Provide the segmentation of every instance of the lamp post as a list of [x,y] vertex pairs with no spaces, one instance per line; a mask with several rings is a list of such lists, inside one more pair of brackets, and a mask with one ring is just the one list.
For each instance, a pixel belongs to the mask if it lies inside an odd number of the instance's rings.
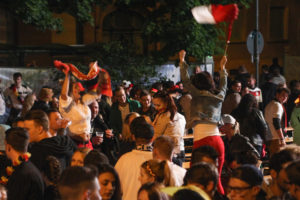
[[258,44],[258,40],[259,24],[259,0],[256,0],[256,20],[255,18],[256,22],[256,26],[254,32],[255,30],[254,45],[254,62],[256,69],[256,82],[258,87],[259,85],[259,57]]

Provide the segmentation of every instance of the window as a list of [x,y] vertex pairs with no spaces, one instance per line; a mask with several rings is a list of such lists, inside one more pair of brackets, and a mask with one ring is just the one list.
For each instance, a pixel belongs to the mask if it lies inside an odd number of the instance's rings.
[[122,41],[129,44],[135,44],[138,48],[138,52],[143,54],[144,48],[141,29],[143,25],[144,19],[144,17],[138,13],[133,11],[123,10],[118,10],[111,13],[104,18],[103,25],[103,39],[106,41],[112,41],[117,40]]
[[270,7],[269,26],[269,40],[274,41],[280,41],[288,39],[288,10],[286,7],[280,6],[274,6]]

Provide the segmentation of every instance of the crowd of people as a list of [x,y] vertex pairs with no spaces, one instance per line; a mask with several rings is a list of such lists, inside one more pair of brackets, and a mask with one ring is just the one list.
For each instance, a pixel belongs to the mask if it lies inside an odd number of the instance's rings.
[[[157,82],[147,89],[134,85],[129,81],[123,81],[112,92],[104,92],[102,85],[104,76],[100,75],[92,89],[84,88],[82,83],[75,79],[67,69],[62,70],[65,78],[61,86],[60,94],[54,94],[54,89],[44,85],[37,95],[29,87],[22,84],[22,74],[16,72],[13,76],[13,84],[0,93],[0,200],[20,200],[24,199],[43,200],[176,200],[228,199],[233,200],[278,199],[300,199],[300,117],[299,113],[300,103],[300,82],[296,80],[291,81],[288,89],[285,78],[280,74],[281,69],[277,62],[270,66],[264,65],[260,85],[257,85],[254,76],[248,73],[246,68],[241,66],[235,76],[229,76],[226,70],[227,56],[222,57],[219,70],[214,76],[197,66],[191,76],[188,71],[189,65],[185,60],[186,53],[183,49],[178,53],[181,81],[175,84],[171,81]],[[187,159],[184,139],[184,135],[192,135],[193,139],[191,158]],[[286,144],[286,140],[293,129],[293,144]]]

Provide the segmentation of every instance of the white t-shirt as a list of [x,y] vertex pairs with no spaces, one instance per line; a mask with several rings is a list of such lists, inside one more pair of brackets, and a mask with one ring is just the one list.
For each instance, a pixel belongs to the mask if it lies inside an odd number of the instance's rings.
[[71,121],[71,123],[68,128],[70,134],[79,135],[83,133],[90,133],[91,126],[90,124],[91,116],[91,112],[88,106],[91,103],[98,97],[96,94],[85,94],[82,98],[82,103],[74,103],[73,98],[68,96],[67,100],[63,100],[60,96],[59,103],[59,110],[63,118],[67,119]]
[[15,93],[11,87],[8,87],[3,93],[8,102],[8,104],[12,104],[13,108],[18,109],[22,109],[23,107],[22,102],[20,100],[24,101],[24,100],[27,95],[32,93],[32,91],[29,87],[21,85],[19,88],[16,88],[18,95],[18,97]]
[[273,118],[277,118],[281,120],[284,111],[281,103],[280,102],[273,100],[266,106],[265,111],[265,119],[270,129],[271,134],[267,134],[266,139],[269,140],[280,139],[275,128],[273,124]]
[[168,161],[168,163],[170,170],[171,171],[173,176],[175,180],[175,186],[182,186],[183,184],[183,180],[186,173],[186,169],[183,168],[177,165],[172,162]]
[[140,174],[140,168],[142,164],[143,163],[148,160],[152,159],[152,152],[148,151],[132,150],[132,151],[125,154],[118,160],[115,166],[115,168],[119,175],[123,193],[123,200],[136,200],[138,191],[141,186],[141,184],[138,178]]

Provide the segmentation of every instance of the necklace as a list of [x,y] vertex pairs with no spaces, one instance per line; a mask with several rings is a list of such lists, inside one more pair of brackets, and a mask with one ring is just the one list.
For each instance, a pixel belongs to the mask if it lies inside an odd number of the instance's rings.
[[15,170],[16,167],[20,165],[24,162],[27,162],[29,159],[31,155],[29,152],[27,152],[19,156],[17,160],[15,160],[12,162],[12,166],[7,166],[6,168],[6,172],[7,176],[1,176],[0,183],[1,184],[2,184],[6,185],[10,176],[12,175]]

